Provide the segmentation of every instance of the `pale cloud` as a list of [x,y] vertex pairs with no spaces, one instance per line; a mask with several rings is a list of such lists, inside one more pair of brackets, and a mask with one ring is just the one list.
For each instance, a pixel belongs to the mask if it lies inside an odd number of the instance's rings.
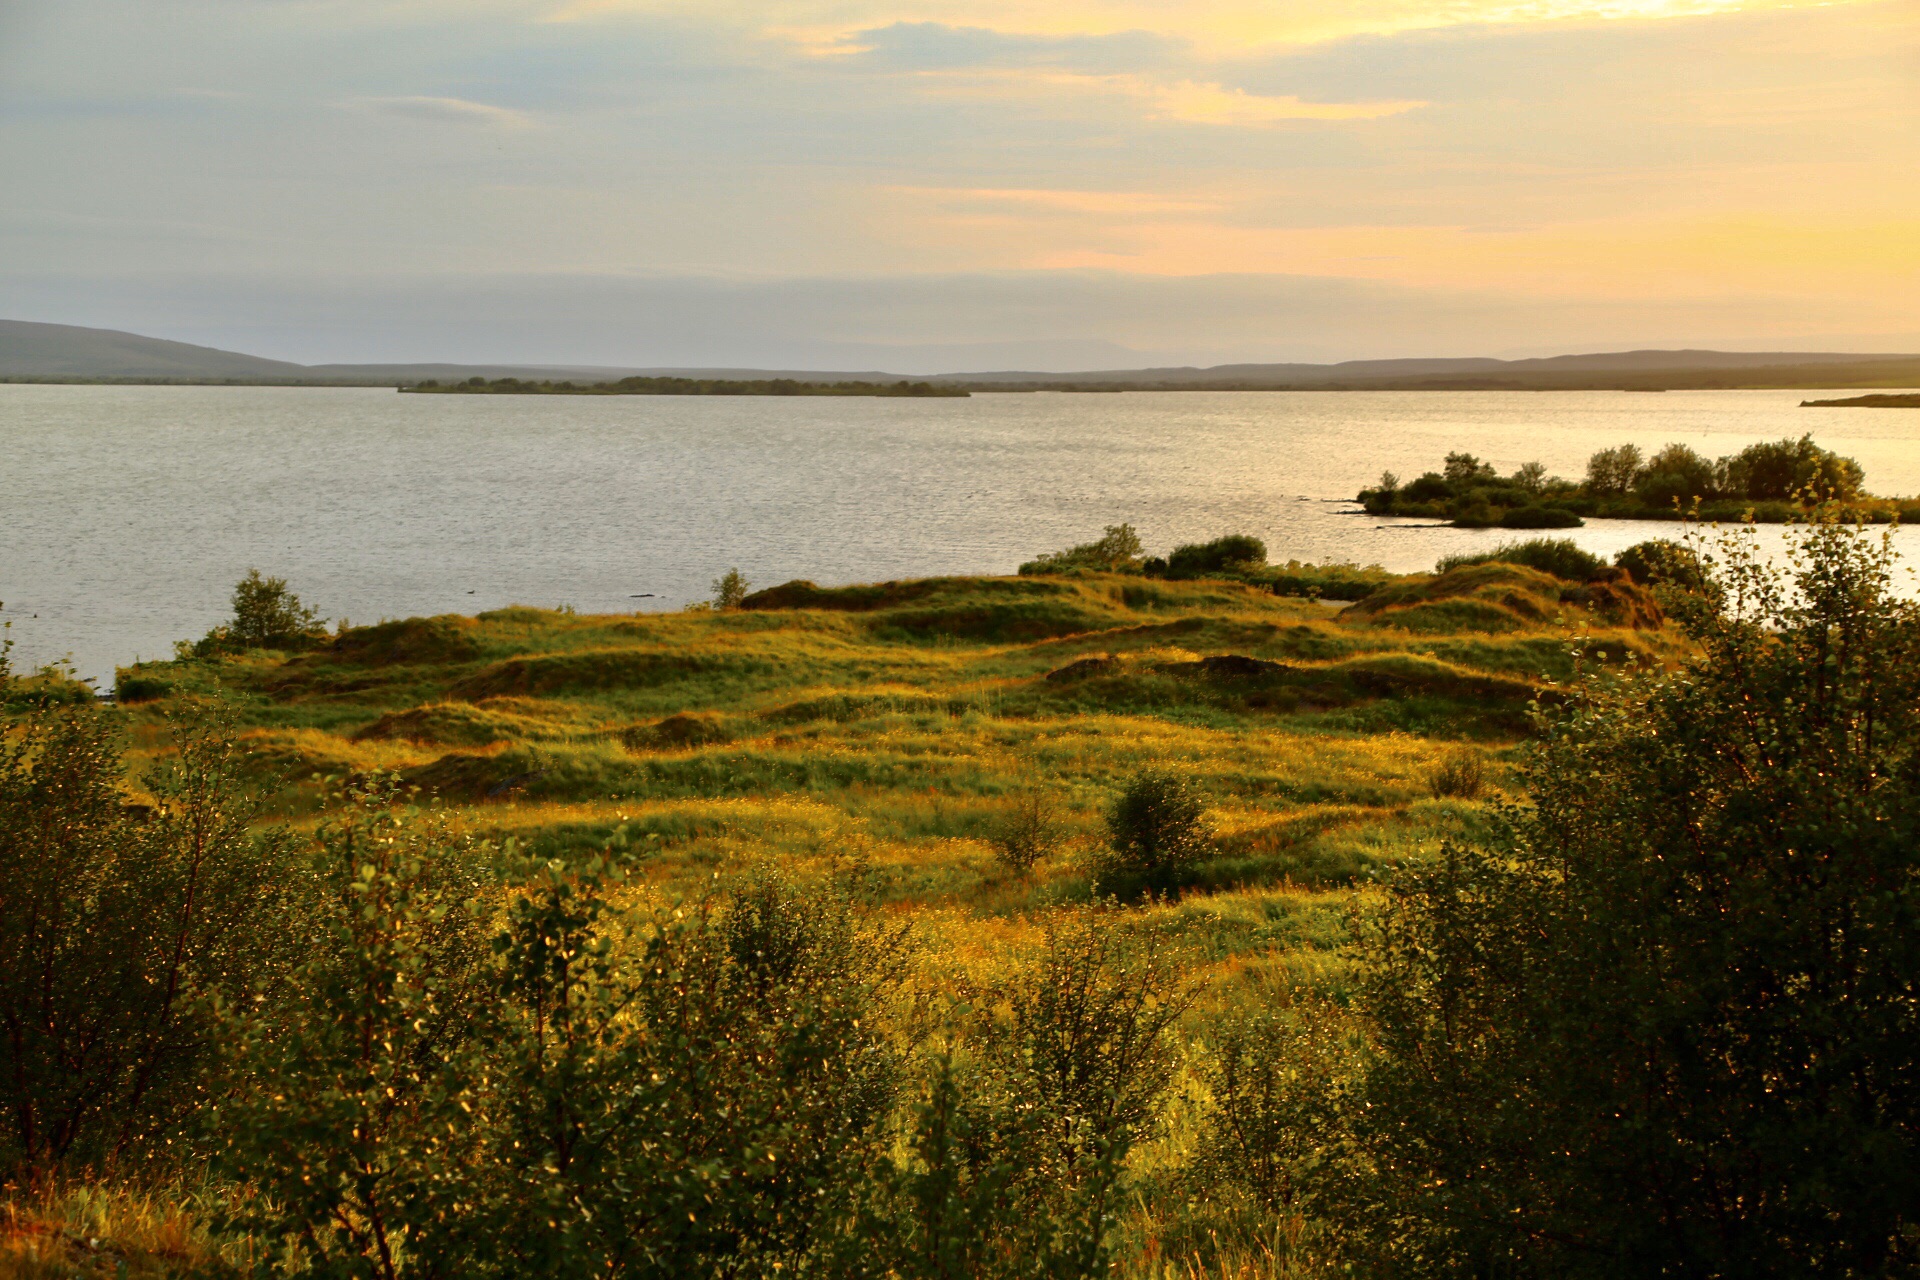
[[1810,3],[1868,3],[1872,0],[1445,0],[1353,0],[1337,5],[1315,0],[1103,0],[792,0],[772,6],[757,0],[560,0],[548,14],[549,21],[570,22],[621,14],[695,16],[791,40],[799,51],[831,57],[861,50],[860,34],[893,23],[927,23],[1037,36],[1093,36],[1145,31],[1169,34],[1194,43],[1209,54],[1231,56],[1261,45],[1307,44],[1349,37],[1455,26],[1591,21],[1648,20],[1802,7]]
[[531,126],[531,119],[523,112],[484,103],[453,97],[417,95],[357,98],[342,104],[352,109],[431,122],[492,128],[522,129]]
[[952,188],[897,186],[883,189],[890,194],[927,199],[948,208],[971,205],[1092,214],[1134,216],[1174,213],[1189,214],[1219,211],[1220,203],[1148,192],[993,188]]
[[1191,123],[1246,126],[1296,121],[1348,121],[1381,119],[1428,105],[1420,100],[1342,103],[1307,102],[1294,95],[1261,95],[1213,84],[1185,81],[1172,84],[1151,86],[1144,91],[1162,118]]
[[1108,74],[995,67],[909,73],[927,97],[1023,100],[1117,104],[1141,119],[1230,127],[1257,127],[1292,122],[1346,122],[1379,120],[1424,107],[1428,103],[1416,100],[1337,102],[1307,101],[1294,94],[1262,94],[1203,81],[1138,74]]

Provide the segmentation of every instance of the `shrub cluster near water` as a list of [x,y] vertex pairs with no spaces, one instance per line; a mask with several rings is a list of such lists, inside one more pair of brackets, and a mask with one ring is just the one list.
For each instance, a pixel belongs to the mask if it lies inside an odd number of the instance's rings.
[[1541,463],[1527,463],[1509,476],[1464,451],[1448,454],[1443,470],[1425,473],[1406,483],[1390,471],[1356,498],[1370,514],[1442,518],[1459,527],[1533,529],[1576,527],[1583,517],[1669,519],[1688,512],[1705,519],[1783,521],[1815,503],[1845,502],[1863,518],[1881,521],[1920,514],[1920,504],[1871,499],[1862,491],[1863,473],[1858,463],[1820,448],[1809,437],[1754,444],[1733,455],[1709,461],[1684,444],[1671,444],[1647,459],[1631,444],[1594,453],[1582,482],[1549,476]]
[[1388,581],[1391,575],[1377,565],[1363,567],[1351,564],[1306,564],[1292,559],[1284,565],[1269,565],[1264,541],[1246,533],[1225,535],[1208,542],[1176,546],[1167,556],[1149,556],[1131,524],[1109,526],[1100,540],[1034,558],[1018,567],[1023,576],[1091,571],[1140,574],[1145,577],[1181,581],[1205,578],[1227,578],[1265,587],[1280,595],[1351,601],[1361,599]]

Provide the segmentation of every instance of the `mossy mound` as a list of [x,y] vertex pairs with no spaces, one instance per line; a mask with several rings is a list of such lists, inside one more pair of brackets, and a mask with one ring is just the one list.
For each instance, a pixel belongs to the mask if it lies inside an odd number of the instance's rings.
[[828,588],[798,580],[748,596],[740,608],[751,611],[816,609],[867,614],[866,627],[879,638],[915,640],[948,638],[990,643],[1021,643],[1073,635],[1111,627],[1128,619],[1131,611],[1121,589],[1107,585],[1104,579],[1070,580],[1023,578],[989,579],[940,578]]
[[1221,654],[1206,657],[1193,662],[1163,664],[1159,669],[1177,677],[1230,681],[1263,680],[1287,675],[1291,669],[1284,664],[1240,654]]
[[837,692],[782,705],[762,712],[762,717],[771,723],[789,725],[817,722],[850,723],[885,715],[947,713],[951,708],[953,700],[936,697],[915,691],[894,691],[883,690],[869,693]]
[[354,741],[404,740],[429,745],[460,746],[482,746],[497,741],[534,740],[556,736],[558,728],[547,716],[533,716],[460,702],[442,702],[386,714],[350,735]]
[[622,741],[629,751],[682,750],[717,743],[731,741],[734,735],[720,718],[713,715],[682,712],[665,718],[653,724],[632,726],[621,734]]
[[1523,703],[1544,696],[1542,687],[1524,679],[1472,671],[1423,655],[1401,653],[1375,656],[1346,662],[1329,669],[1363,694],[1386,697],[1426,696],[1470,703]]
[[510,749],[494,754],[451,752],[425,765],[404,771],[402,776],[407,783],[430,795],[454,803],[478,803],[511,798],[552,770],[550,764],[526,751]]
[[1091,678],[1118,674],[1122,667],[1121,660],[1110,654],[1100,654],[1081,658],[1047,673],[1044,679],[1052,683],[1069,683]]
[[483,653],[477,634],[480,624],[474,619],[451,614],[424,618],[412,618],[350,629],[336,638],[326,654],[335,661],[369,666],[455,664],[475,660]]
[[1562,581],[1538,570],[1500,562],[1461,566],[1436,577],[1416,579],[1391,585],[1339,611],[1339,621],[1434,633],[1471,631],[1508,632],[1535,628],[1559,617]]
[[739,607],[748,611],[813,609],[858,612],[895,608],[963,587],[975,580],[935,578],[922,580],[899,581],[824,588],[809,580],[796,580],[746,595]]
[[692,678],[720,674],[763,676],[777,674],[777,665],[769,659],[731,651],[701,651],[684,647],[675,650],[639,649],[592,649],[583,651],[521,656],[491,664],[452,686],[453,696],[470,700],[509,694],[532,696],[629,688],[648,689]]
[[1641,630],[1656,630],[1665,622],[1664,611],[1649,590],[1637,584],[1627,569],[1615,569],[1600,577],[1562,592],[1562,601],[1584,609],[1610,624]]
[[9,709],[20,710],[34,707],[91,705],[97,698],[91,685],[76,679],[60,668],[49,668],[29,676],[15,678],[0,684],[0,704]]

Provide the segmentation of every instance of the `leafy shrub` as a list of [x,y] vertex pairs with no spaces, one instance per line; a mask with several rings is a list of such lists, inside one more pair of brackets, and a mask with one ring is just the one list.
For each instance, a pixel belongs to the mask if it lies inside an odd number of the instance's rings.
[[1237,568],[1265,565],[1268,552],[1262,540],[1249,535],[1228,535],[1203,544],[1187,544],[1176,548],[1167,559],[1166,576],[1171,579],[1189,579],[1232,571]]
[[1544,465],[1536,460],[1522,465],[1516,470],[1510,482],[1513,486],[1531,496],[1538,496],[1550,483],[1556,483],[1549,476]]
[[1920,1014],[1911,997],[1920,955],[1920,606],[1893,595],[1893,553],[1856,532],[1827,523],[1808,532],[1791,582],[1779,580],[1751,546],[1728,549],[1729,588],[1750,606],[1738,616],[1700,614],[1695,630],[1703,653],[1682,672],[1627,682],[1595,679],[1543,740],[1527,779],[1532,802],[1488,849],[1454,847],[1398,878],[1387,913],[1364,938],[1364,999],[1377,1045],[1350,1112],[1357,1149],[1377,1176],[1341,1210],[1389,1258],[1425,1274],[1855,1276],[1901,1274],[1917,1224],[1911,1189],[1920,1157]]
[[1676,443],[1667,446],[1652,458],[1634,480],[1634,494],[1643,505],[1669,509],[1676,505],[1687,508],[1697,501],[1706,501],[1718,496],[1720,484],[1719,471],[1714,464],[1685,445]]
[[392,792],[380,792],[324,835],[334,897],[324,945],[301,986],[311,1003],[285,1024],[245,1020],[258,1086],[227,1117],[229,1167],[262,1189],[243,1225],[286,1240],[309,1273],[381,1276],[666,1276],[789,1272],[815,1248],[818,1230],[843,1216],[891,1102],[896,1058],[872,1018],[875,992],[897,972],[903,934],[866,931],[832,892],[803,895],[781,877],[763,873],[723,898],[632,917],[608,898],[622,875],[605,855],[570,863],[508,859],[517,882],[496,929],[491,894],[471,881],[477,850],[429,820],[391,811]]
[[1420,476],[1400,490],[1400,496],[1407,501],[1416,502],[1444,501],[1454,496],[1454,488],[1446,478],[1438,473],[1428,472]]
[[1094,542],[1073,547],[1061,552],[1044,554],[1020,566],[1018,573],[1029,576],[1075,569],[1091,569],[1109,572],[1129,571],[1139,568],[1143,548],[1136,532],[1130,524],[1105,527],[1102,538]]
[[991,837],[998,860],[1010,870],[1022,875],[1029,873],[1037,863],[1057,849],[1063,838],[1053,802],[1047,794],[1035,789],[1018,798]]
[[1211,1198],[1228,1188],[1239,1191],[1260,1212],[1274,1215],[1301,1208],[1314,1197],[1330,1150],[1341,1142],[1337,1092],[1353,1056],[1343,1041],[1341,1019],[1334,1010],[1307,998],[1284,1010],[1264,1008],[1223,1023],[1197,1066],[1215,1105],[1203,1125],[1190,1178],[1201,1193]]
[[68,1166],[153,1157],[178,1135],[221,1041],[213,1006],[239,1004],[272,987],[285,952],[287,890],[293,877],[286,834],[249,829],[259,812],[241,785],[242,760],[227,722],[217,717],[173,720],[178,755],[145,780],[156,802],[148,822],[133,823],[122,801],[120,746],[110,717],[99,710],[46,708],[29,713],[0,751],[0,1024],[0,1169],[44,1176]]
[[1100,882],[1116,887],[1156,890],[1170,889],[1184,882],[1199,864],[1214,855],[1215,848],[1204,802],[1191,782],[1181,776],[1158,770],[1146,770],[1133,778],[1111,805],[1106,815],[1110,849],[1098,870]]
[[45,708],[92,706],[97,698],[91,685],[74,677],[71,668],[62,664],[47,664],[30,676],[10,678],[0,682],[0,705],[13,710]]
[[1427,775],[1429,792],[1436,798],[1478,799],[1485,789],[1486,780],[1484,764],[1478,753],[1462,750],[1450,754],[1430,769]]
[[320,890],[305,962],[294,974],[286,1005],[237,1006],[234,1034],[254,1086],[217,1113],[225,1167],[261,1193],[240,1206],[236,1224],[274,1238],[291,1238],[309,1274],[397,1277],[434,1273],[434,1259],[447,1257],[468,1177],[483,1153],[466,1119],[472,1112],[469,1054],[496,1029],[484,973],[491,922],[476,845],[453,837],[441,822],[409,812],[395,780],[378,777],[349,793],[350,809],[319,831],[316,872]]
[[1805,495],[1817,501],[1858,497],[1865,474],[1856,461],[1838,456],[1814,444],[1809,434],[1797,440],[1753,444],[1724,462],[1724,488],[1728,493],[1753,500],[1789,500]]
[[1445,557],[1438,562],[1435,572],[1444,573],[1465,566],[1497,562],[1520,565],[1541,571],[1570,582],[1582,582],[1605,570],[1605,562],[1566,539],[1535,539],[1498,546],[1493,551]]
[[1473,455],[1465,452],[1452,452],[1445,457],[1443,476],[1446,482],[1456,490],[1473,485],[1477,482],[1496,480],[1498,475],[1492,465],[1481,461]]
[[1309,564],[1296,561],[1290,561],[1262,576],[1276,595],[1352,601],[1364,598],[1392,580],[1392,575],[1378,565],[1361,566],[1350,563]]
[[1528,505],[1509,509],[1502,513],[1498,522],[1500,527],[1514,529],[1548,529],[1580,527],[1584,523],[1578,515],[1563,508]]
[[973,992],[967,1037],[972,1052],[962,1067],[950,1051],[936,1056],[916,1092],[907,1127],[908,1162],[881,1161],[873,1174],[874,1194],[840,1247],[844,1255],[834,1274],[884,1275],[925,1280],[1009,1280],[1040,1276],[1079,1280],[1112,1274],[1111,1237],[1124,1162],[1135,1145],[1151,1134],[1179,1060],[1170,1032],[1198,994],[1153,939],[1127,940],[1099,908],[1067,921],[1048,919],[1044,954],[1003,993]]
[[1667,540],[1651,540],[1636,544],[1616,554],[1615,565],[1626,570],[1635,582],[1643,586],[1669,585],[1691,592],[1704,592],[1710,588],[1710,574],[1698,553],[1684,544]]
[[133,675],[123,670],[118,675],[115,686],[115,700],[123,705],[157,700],[166,696],[173,691],[173,683],[161,677]]

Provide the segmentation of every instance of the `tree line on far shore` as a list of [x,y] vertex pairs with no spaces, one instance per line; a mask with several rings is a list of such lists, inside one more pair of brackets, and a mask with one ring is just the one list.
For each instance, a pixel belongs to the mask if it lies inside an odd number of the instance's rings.
[[867,381],[813,382],[787,378],[753,379],[692,378],[668,376],[633,376],[613,381],[576,383],[570,380],[525,380],[509,377],[491,380],[478,376],[445,383],[432,379],[398,388],[401,392],[459,394],[662,395],[851,396],[928,398],[967,397],[972,393],[963,388],[920,381],[871,382]]
[[1632,443],[1598,451],[1589,459],[1585,476],[1580,482],[1549,475],[1542,463],[1530,462],[1503,477],[1494,466],[1467,452],[1449,452],[1442,467],[1404,483],[1391,470],[1356,497],[1369,514],[1446,519],[1458,527],[1535,529],[1577,527],[1587,518],[1672,519],[1687,513],[1704,519],[1786,521],[1812,504],[1841,501],[1865,519],[1881,521],[1920,514],[1920,503],[1874,499],[1863,491],[1863,468],[1855,461],[1826,450],[1805,437],[1753,444],[1735,454],[1712,461],[1685,444],[1672,443],[1648,458]]

